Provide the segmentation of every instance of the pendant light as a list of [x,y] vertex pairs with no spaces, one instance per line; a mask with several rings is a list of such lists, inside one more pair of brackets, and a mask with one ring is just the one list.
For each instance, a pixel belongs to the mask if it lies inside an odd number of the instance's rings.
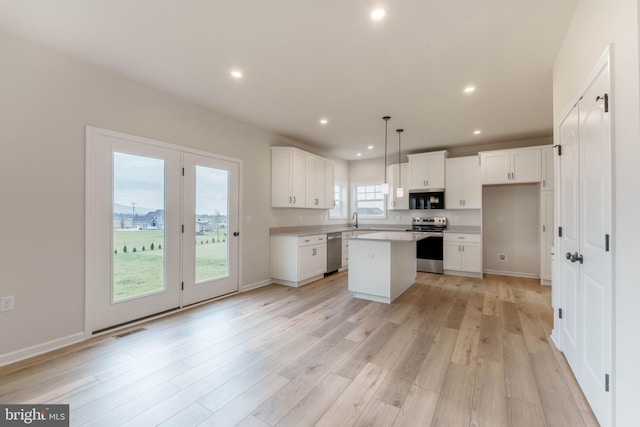
[[400,197],[404,197],[404,192],[401,181],[401,134],[403,131],[403,129],[397,129],[396,131],[398,134],[398,176],[399,178],[396,191],[396,196],[400,198]]
[[388,120],[392,117],[388,116],[384,116],[382,120],[385,120],[385,140],[384,163],[384,182],[382,185],[382,193],[386,195],[390,194],[389,193],[389,185],[387,181],[387,138]]

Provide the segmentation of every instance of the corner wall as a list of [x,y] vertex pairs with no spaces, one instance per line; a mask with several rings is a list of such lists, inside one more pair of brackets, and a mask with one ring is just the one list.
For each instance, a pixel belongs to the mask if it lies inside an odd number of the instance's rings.
[[[0,313],[0,361],[30,354],[67,344],[80,338],[84,330],[84,242],[85,124],[237,158],[242,161],[241,209],[242,253],[241,288],[269,280],[269,228],[277,215],[270,207],[270,145],[290,145],[296,143],[100,68],[20,40],[0,35],[0,118],[0,190],[2,211],[0,223],[0,296],[15,296],[15,310]],[[251,216],[251,224],[244,220]]]

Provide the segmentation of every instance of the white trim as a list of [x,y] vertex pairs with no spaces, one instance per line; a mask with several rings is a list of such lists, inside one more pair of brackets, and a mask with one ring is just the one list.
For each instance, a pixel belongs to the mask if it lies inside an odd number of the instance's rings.
[[25,360],[37,356],[68,346],[75,344],[84,340],[85,333],[79,332],[74,334],[18,350],[8,353],[0,355],[0,367]]
[[498,275],[507,276],[520,277],[525,278],[540,279],[539,275],[534,273],[517,272],[509,271],[497,270],[489,269],[485,269],[484,272],[486,274]]
[[269,284],[273,284],[273,281],[271,279],[267,279],[265,280],[264,280],[240,286],[240,292],[244,292],[252,290],[269,285]]

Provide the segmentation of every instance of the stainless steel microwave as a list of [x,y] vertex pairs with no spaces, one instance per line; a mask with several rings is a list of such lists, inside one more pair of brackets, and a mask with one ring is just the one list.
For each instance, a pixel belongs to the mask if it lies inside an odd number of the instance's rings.
[[445,198],[444,189],[439,189],[437,190],[432,190],[421,192],[409,192],[409,209],[445,209]]

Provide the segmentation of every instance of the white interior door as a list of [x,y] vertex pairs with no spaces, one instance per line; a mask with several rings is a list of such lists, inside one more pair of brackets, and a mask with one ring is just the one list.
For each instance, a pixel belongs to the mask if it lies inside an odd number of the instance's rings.
[[562,338],[562,349],[570,365],[574,367],[579,366],[580,355],[580,284],[579,263],[573,262],[568,258],[571,254],[578,253],[580,249],[579,232],[580,228],[579,165],[579,116],[578,105],[576,105],[560,125],[560,137],[562,153],[559,157],[560,165],[560,192],[562,196],[560,200],[560,217],[559,226],[562,227],[561,247],[556,256],[560,257],[560,280],[563,285],[563,314],[561,322]]
[[581,298],[582,314],[582,337],[583,347],[579,381],[596,415],[603,425],[607,425],[610,418],[610,399],[605,378],[611,371],[611,285],[612,281],[611,258],[608,241],[611,234],[611,148],[610,115],[605,109],[605,94],[609,94],[609,68],[606,64],[586,92],[580,102],[580,197],[581,201],[580,224],[580,253],[584,260],[580,265]]
[[611,373],[612,325],[612,264],[611,245],[612,215],[611,155],[612,147],[608,98],[610,90],[609,60],[606,54],[594,73],[594,77],[578,103],[561,124],[560,131],[562,154],[560,158],[560,224],[563,228],[560,256],[561,274],[560,281],[563,287],[563,305],[564,317],[561,323],[562,349],[593,411],[602,426],[611,425],[611,399],[609,377]]
[[238,291],[238,232],[239,228],[238,197],[238,163],[200,155],[184,153],[184,182],[183,186],[184,196],[183,274],[184,282],[183,305],[187,305],[233,292]]
[[180,169],[181,155],[179,151],[155,145],[144,139],[94,128],[87,128],[86,283],[86,330],[88,334],[180,306]]

